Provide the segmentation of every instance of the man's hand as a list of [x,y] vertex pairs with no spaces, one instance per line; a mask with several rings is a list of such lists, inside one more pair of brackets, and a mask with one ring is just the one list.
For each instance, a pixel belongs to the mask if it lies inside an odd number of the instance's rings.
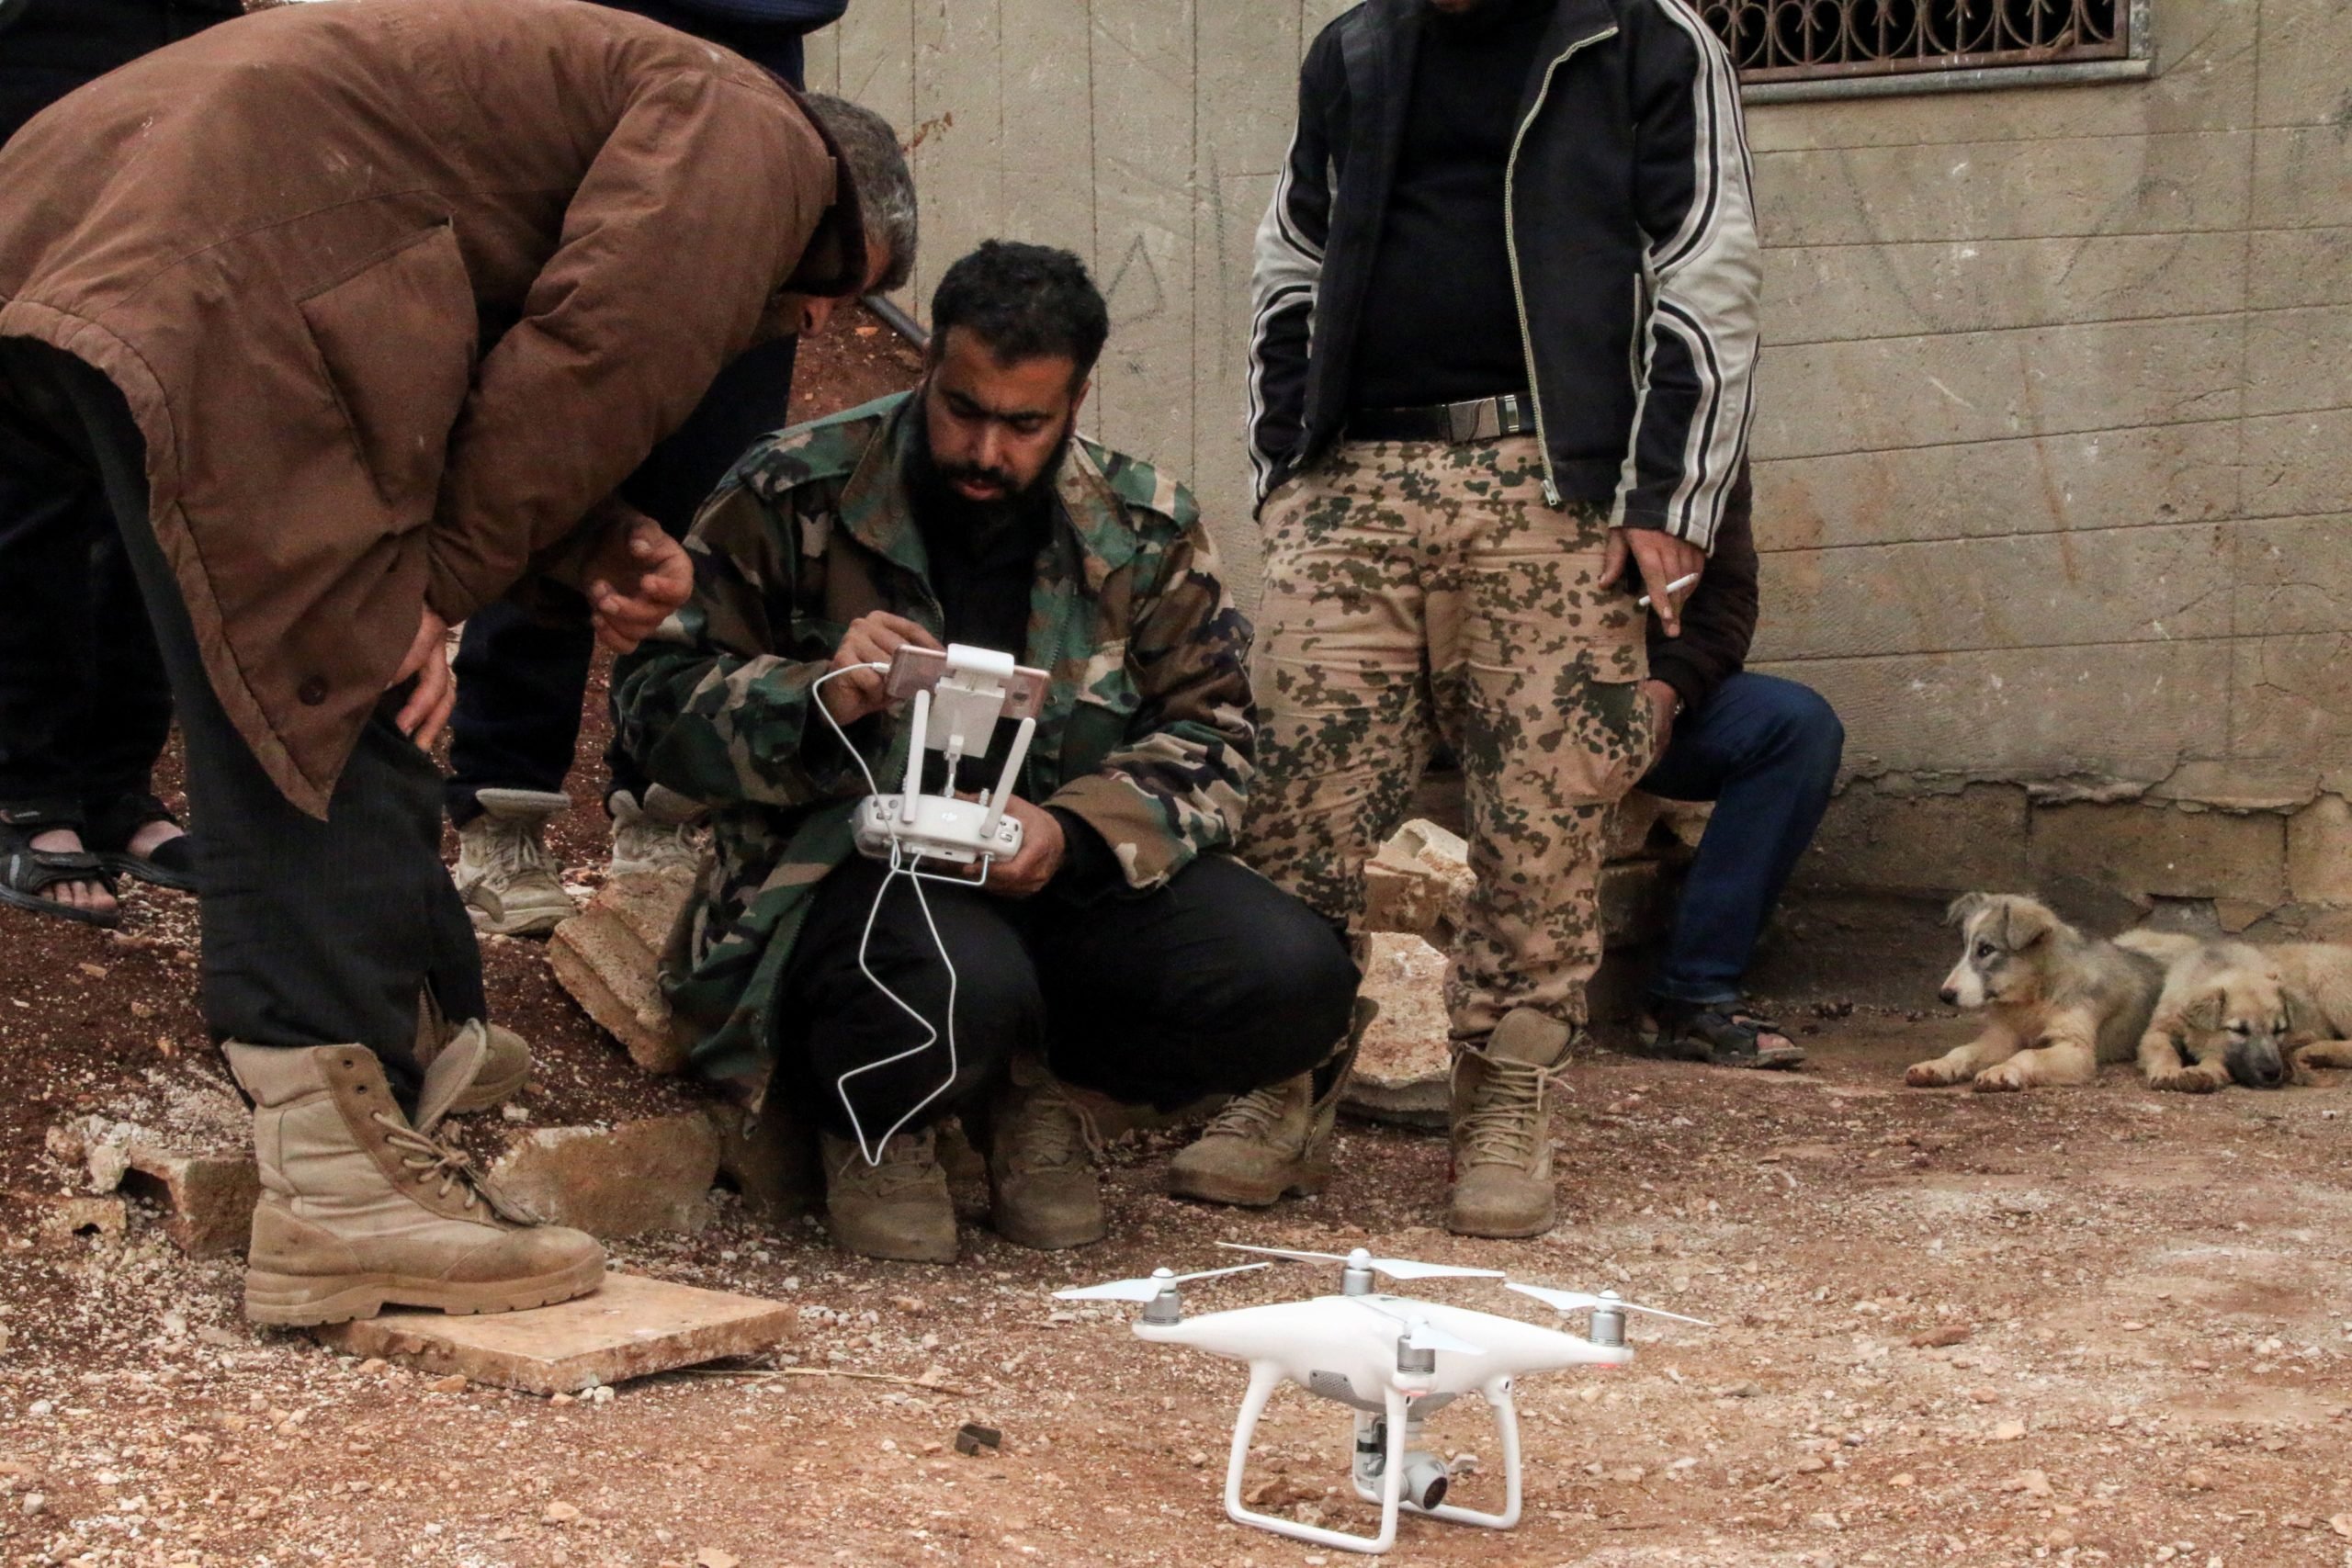
[[1006,813],[1023,825],[1023,848],[1012,859],[996,862],[990,868],[984,890],[1010,897],[1025,898],[1042,890],[1059,868],[1067,850],[1061,823],[1048,811],[1015,795],[1007,803]]
[[[1668,584],[1702,572],[1707,559],[1703,552],[1687,542],[1658,529],[1611,528],[1600,582],[1604,587],[1621,579],[1630,556],[1668,637],[1679,635],[1679,603],[1667,592]],[[1696,586],[1691,583],[1680,591],[1686,595]]]
[[1645,679],[1642,684],[1642,690],[1649,704],[1653,721],[1653,745],[1649,763],[1654,766],[1663,757],[1670,743],[1678,707],[1680,701],[1679,694],[1669,683],[1655,679]]
[[626,527],[610,528],[590,561],[586,595],[597,640],[616,653],[630,652],[691,595],[694,581],[691,558],[649,517],[634,513]]
[[415,676],[418,683],[395,719],[396,726],[422,750],[430,750],[449,717],[454,703],[456,684],[446,650],[447,624],[428,607],[421,612],[420,625],[411,647],[388,686],[388,690]]
[[877,671],[854,669],[867,663],[889,664],[900,648],[909,645],[937,651],[943,645],[924,627],[900,615],[874,610],[852,622],[831,661],[831,670],[853,671],[826,681],[818,696],[837,723],[844,727],[890,705],[885,674]]

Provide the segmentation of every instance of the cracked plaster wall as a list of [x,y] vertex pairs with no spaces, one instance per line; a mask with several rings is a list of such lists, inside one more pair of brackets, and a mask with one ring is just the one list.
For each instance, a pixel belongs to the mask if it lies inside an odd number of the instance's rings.
[[[1766,337],[1754,437],[1765,608],[1757,663],[1824,690],[1848,722],[1849,778],[1807,873],[1818,885],[1957,887],[2084,876],[2133,898],[2227,900],[2226,916],[2352,904],[2352,0],[2155,0],[2156,78],[2144,83],[1751,107],[1748,117],[1767,259]],[[1172,466],[1201,495],[1245,604],[1258,581],[1241,443],[1250,239],[1290,134],[1296,62],[1334,0],[860,0],[842,25],[811,39],[811,85],[869,101],[916,137],[926,255],[907,301],[920,307],[945,261],[999,232],[1069,245],[1089,259],[1110,297],[1115,331],[1090,413],[1104,438]],[[1873,838],[1904,811],[1917,841],[1969,844],[1938,860]],[[2165,870],[2227,853],[2261,863],[2235,880]]]

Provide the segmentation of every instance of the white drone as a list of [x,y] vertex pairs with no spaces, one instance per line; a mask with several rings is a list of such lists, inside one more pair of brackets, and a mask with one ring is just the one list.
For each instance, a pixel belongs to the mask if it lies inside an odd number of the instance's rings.
[[[1182,1344],[1250,1365],[1250,1379],[1236,1422],[1226,1473],[1225,1508],[1233,1520],[1313,1543],[1366,1553],[1385,1552],[1395,1541],[1400,1510],[1499,1530],[1514,1528],[1521,1511],[1521,1451],[1511,1386],[1516,1376],[1578,1365],[1623,1366],[1634,1355],[1623,1341],[1626,1312],[1641,1312],[1705,1326],[1702,1321],[1626,1302],[1607,1291],[1598,1295],[1504,1280],[1506,1287],[1566,1313],[1591,1311],[1589,1339],[1485,1313],[1374,1291],[1375,1273],[1402,1280],[1439,1278],[1504,1278],[1503,1271],[1372,1257],[1362,1247],[1343,1256],[1220,1242],[1219,1247],[1293,1260],[1341,1264],[1340,1294],[1183,1317],[1179,1288],[1187,1282],[1270,1267],[1256,1262],[1179,1276],[1160,1268],[1152,1276],[1054,1292],[1057,1299],[1123,1301],[1145,1304],[1133,1331],[1148,1342]],[[1251,1509],[1243,1501],[1245,1465],[1257,1424],[1276,1385],[1284,1381],[1355,1409],[1352,1480],[1358,1498],[1382,1507],[1378,1533],[1358,1536]],[[1481,1512],[1442,1502],[1452,1478],[1444,1461],[1421,1447],[1425,1417],[1465,1393],[1477,1392],[1492,1409],[1502,1456],[1507,1497],[1500,1512]]]

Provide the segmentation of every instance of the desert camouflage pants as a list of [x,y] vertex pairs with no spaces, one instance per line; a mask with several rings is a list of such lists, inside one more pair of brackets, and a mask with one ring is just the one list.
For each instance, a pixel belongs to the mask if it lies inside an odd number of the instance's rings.
[[1435,736],[1446,739],[1465,772],[1471,864],[1477,879],[1448,976],[1453,1036],[1478,1040],[1510,1009],[1527,1005],[1576,1026],[1585,1021],[1584,987],[1601,958],[1597,886],[1609,808],[1642,773],[1651,749],[1644,621],[1628,589],[1600,586],[1607,520],[1597,506],[1546,507],[1534,438],[1473,444],[1350,443],[1275,492],[1264,509],[1266,571],[1252,675],[1262,722],[1244,847],[1252,864],[1329,918],[1355,925],[1363,913],[1364,861],[1403,820]]

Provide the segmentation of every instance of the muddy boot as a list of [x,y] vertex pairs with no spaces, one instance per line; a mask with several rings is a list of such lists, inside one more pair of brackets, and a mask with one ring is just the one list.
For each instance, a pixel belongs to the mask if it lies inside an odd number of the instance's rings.
[[1240,1206],[1267,1207],[1286,1195],[1312,1196],[1324,1190],[1331,1175],[1329,1154],[1340,1098],[1363,1032],[1378,1010],[1370,998],[1358,998],[1349,1036],[1326,1061],[1307,1074],[1270,1085],[1232,1100],[1212,1118],[1197,1139],[1175,1156],[1169,1168],[1169,1189],[1172,1195]]
[[1457,1047],[1454,1060],[1451,1106],[1452,1172],[1448,1228],[1456,1234],[1496,1238],[1531,1237],[1544,1233],[1555,1224],[1556,1207],[1546,1094],[1566,1057],[1574,1031],[1545,1015],[1522,1007],[1507,1013],[1482,1048]]
[[628,791],[616,791],[608,803],[613,824],[613,847],[607,873],[612,877],[677,870],[692,875],[699,871],[707,836],[701,830],[708,816],[706,807],[665,786],[654,784],[646,790],[641,801]]
[[[500,1025],[482,1022],[484,1058],[472,1082],[448,1106],[446,1114],[466,1114],[495,1108],[521,1092],[528,1077],[532,1064],[528,1045],[517,1033]],[[429,989],[420,1001],[418,1029],[413,1053],[418,1070],[429,1073],[433,1064],[471,1025],[449,1026]]]
[[1029,1248],[1050,1250],[1080,1247],[1103,1239],[1107,1227],[1092,1152],[1095,1141],[1082,1111],[1041,1060],[1025,1054],[1014,1057],[1008,1083],[995,1095],[989,1120],[989,1163],[992,1225],[1004,1238]]
[[558,793],[492,788],[476,793],[482,814],[459,829],[460,856],[453,876],[477,931],[511,935],[545,934],[577,910],[562,885],[559,866],[545,845],[547,821],[571,807],[569,796]]
[[880,1165],[869,1165],[854,1140],[820,1130],[827,1214],[833,1240],[840,1247],[869,1258],[944,1264],[955,1262],[957,1250],[956,1217],[944,1170],[937,1159],[933,1129],[896,1134],[882,1145]]
[[449,1104],[469,1089],[487,1050],[486,1032],[469,1023],[444,1046],[424,1083],[414,1125],[399,1111],[376,1055],[356,1044],[267,1049],[231,1043],[223,1050],[238,1081],[255,1102],[254,1135],[262,1196],[254,1213],[245,1285],[245,1315],[254,1323],[307,1325],[371,1316],[390,1303],[465,1314],[504,1312],[569,1300],[596,1290],[605,1276],[605,1255],[596,1241],[579,1231],[541,1224],[491,1189],[464,1156],[432,1137]]

